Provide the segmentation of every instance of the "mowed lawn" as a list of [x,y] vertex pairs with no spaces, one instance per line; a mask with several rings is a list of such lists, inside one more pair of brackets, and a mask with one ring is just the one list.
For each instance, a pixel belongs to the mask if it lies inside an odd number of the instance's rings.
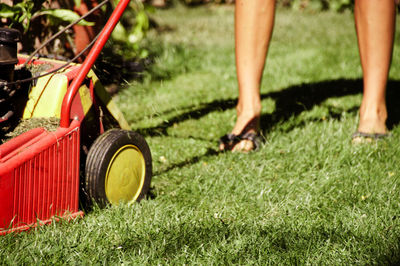
[[144,135],[152,151],[154,173],[150,197],[138,204],[93,210],[77,221],[57,223],[17,235],[7,235],[0,238],[0,264],[162,264],[241,264],[400,264],[400,93],[400,38],[396,40],[388,90],[389,122],[392,138],[368,145],[351,145],[351,134],[356,130],[358,108],[362,95],[362,75],[352,14],[297,12],[277,9],[276,24],[261,88],[263,108],[261,125],[266,141],[259,151],[246,154],[216,152],[219,137],[229,132],[234,123],[237,92],[234,56],[233,6],[209,6],[193,8],[177,7],[158,11],[151,15],[158,27],[149,31],[147,49],[153,57],[153,64],[140,81],[126,81],[115,98],[133,129]]

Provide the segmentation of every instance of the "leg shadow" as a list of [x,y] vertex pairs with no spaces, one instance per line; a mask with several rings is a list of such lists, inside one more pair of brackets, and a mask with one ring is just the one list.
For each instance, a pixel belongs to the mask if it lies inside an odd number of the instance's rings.
[[[307,83],[291,86],[280,91],[261,94],[261,98],[265,99],[269,98],[275,101],[276,108],[272,114],[261,114],[261,129],[266,135],[278,124],[286,122],[292,117],[300,115],[304,111],[308,111],[330,98],[340,97],[362,93],[362,79],[337,79],[311,83]],[[234,108],[237,102],[237,98],[230,99],[217,100],[194,107],[188,107],[189,111],[185,112],[155,126],[154,127],[142,128],[136,130],[144,136],[168,136],[167,130],[175,124],[189,120],[198,119],[212,112],[219,112]],[[400,81],[396,80],[389,80],[387,87],[387,103],[389,116],[388,123],[388,128],[391,129],[400,123],[400,109],[396,99],[400,99]],[[205,157],[214,156],[219,152],[208,150],[205,154],[187,159],[183,162],[172,165],[162,172],[167,172],[177,167],[180,168],[197,162]],[[340,119],[342,110],[339,112],[332,110],[327,118]],[[358,107],[343,111],[350,112],[356,112]]]

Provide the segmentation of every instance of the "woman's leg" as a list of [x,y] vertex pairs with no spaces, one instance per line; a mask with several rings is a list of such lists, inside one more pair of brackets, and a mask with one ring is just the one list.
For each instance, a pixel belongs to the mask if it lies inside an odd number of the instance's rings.
[[[235,47],[236,63],[239,91],[239,95],[237,107],[237,118],[236,123],[231,133],[238,135],[243,132],[259,132],[259,119],[261,111],[260,88],[261,80],[268,48],[273,29],[275,9],[275,0],[237,0],[235,11]],[[236,145],[233,150],[247,151],[253,149],[253,143],[247,140],[243,140]],[[220,149],[224,150],[224,145],[221,143]]]
[[387,113],[385,97],[388,74],[391,60],[393,46],[395,23],[395,4],[394,0],[355,0],[355,21],[361,62],[363,73],[363,79],[364,89],[362,102],[360,107],[358,131],[365,133],[387,133],[386,123]]

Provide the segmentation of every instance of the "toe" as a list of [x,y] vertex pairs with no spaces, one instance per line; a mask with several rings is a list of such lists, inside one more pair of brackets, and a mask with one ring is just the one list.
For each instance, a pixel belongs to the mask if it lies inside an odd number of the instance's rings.
[[354,137],[352,140],[352,144],[357,144],[370,143],[374,140],[373,139],[368,137],[364,137],[356,136],[358,137]]
[[237,152],[241,152],[245,153],[249,152],[254,149],[254,145],[252,141],[248,140],[242,140],[233,147],[232,151]]

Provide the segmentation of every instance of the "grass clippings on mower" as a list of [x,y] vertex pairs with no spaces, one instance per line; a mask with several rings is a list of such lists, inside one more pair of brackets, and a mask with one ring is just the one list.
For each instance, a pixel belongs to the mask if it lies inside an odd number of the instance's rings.
[[37,76],[48,70],[55,67],[54,66],[54,65],[48,63],[45,63],[41,64],[31,64],[27,65],[27,69],[32,73],[32,76]]
[[0,141],[5,142],[32,129],[39,128],[43,128],[47,130],[48,131],[54,131],[59,127],[59,123],[60,119],[58,118],[51,117],[49,118],[36,118],[24,119],[20,120],[19,124],[12,130],[4,134],[4,136]]

